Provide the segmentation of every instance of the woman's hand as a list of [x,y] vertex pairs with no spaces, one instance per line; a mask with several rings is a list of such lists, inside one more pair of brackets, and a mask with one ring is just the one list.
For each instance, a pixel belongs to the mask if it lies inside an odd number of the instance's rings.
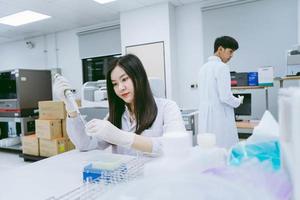
[[134,141],[135,135],[134,133],[123,131],[119,129],[109,122],[109,121],[97,119],[93,119],[86,124],[86,128],[85,130],[87,135],[94,137],[97,137],[103,140],[112,144],[119,145],[130,149]]

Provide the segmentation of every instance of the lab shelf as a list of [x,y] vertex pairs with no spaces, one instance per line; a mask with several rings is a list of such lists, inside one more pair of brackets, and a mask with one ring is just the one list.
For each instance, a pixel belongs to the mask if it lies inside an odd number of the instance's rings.
[[268,92],[268,88],[272,87],[274,86],[235,86],[230,88],[234,91],[241,90],[247,90],[260,89],[264,89],[265,91],[265,96],[266,106],[266,110],[269,110],[269,105]]
[[21,153],[22,152],[22,148],[21,144],[16,144],[18,145],[15,145],[7,147],[0,147],[0,150],[3,151],[13,152],[17,153]]
[[287,76],[285,77],[277,77],[273,80],[279,81],[280,83],[280,88],[284,87],[283,86],[283,82],[285,81],[292,80],[300,80],[300,76]]
[[0,151],[8,151],[15,152],[19,153],[22,152],[22,148],[21,144],[13,145],[10,146],[10,142],[8,140],[7,142],[8,144],[5,143],[4,145],[2,144],[3,140],[12,138],[16,136],[19,138],[24,135],[29,135],[35,132],[35,122],[36,116],[30,116],[28,117],[0,117],[0,135],[3,134],[0,140]]
[[259,123],[259,121],[237,121],[236,124],[238,132],[239,138],[241,139],[245,139],[252,135],[252,134],[254,127],[258,125]]
[[233,89],[231,90],[240,90],[255,89],[264,89],[269,87],[273,87],[271,86],[235,86],[231,88]]

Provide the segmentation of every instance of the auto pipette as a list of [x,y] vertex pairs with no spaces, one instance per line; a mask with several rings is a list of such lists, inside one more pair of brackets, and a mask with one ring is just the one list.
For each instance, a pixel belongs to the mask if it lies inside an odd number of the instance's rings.
[[[72,89],[67,89],[64,91],[64,95],[68,101],[69,104],[70,102],[70,107],[72,108],[71,112],[76,112],[80,119],[83,123],[85,125],[87,123],[83,117],[80,113],[78,106],[75,100],[74,93],[70,90]],[[53,77],[54,83],[59,77],[63,77],[61,75],[56,73]]]

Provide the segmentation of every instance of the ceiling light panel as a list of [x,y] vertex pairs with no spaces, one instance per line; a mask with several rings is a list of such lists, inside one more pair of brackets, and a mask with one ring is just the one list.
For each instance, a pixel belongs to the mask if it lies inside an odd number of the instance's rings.
[[47,15],[46,15],[28,10],[27,10],[15,14],[0,18],[0,23],[3,24],[14,26],[18,26],[34,22],[46,19],[52,17]]
[[104,4],[109,3],[117,0],[93,0],[97,2],[97,3]]

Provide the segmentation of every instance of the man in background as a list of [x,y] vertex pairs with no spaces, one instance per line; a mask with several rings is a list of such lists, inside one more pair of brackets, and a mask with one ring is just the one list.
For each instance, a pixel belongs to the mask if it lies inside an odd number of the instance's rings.
[[234,97],[231,90],[231,83],[229,66],[226,64],[233,56],[234,51],[238,49],[239,46],[237,41],[233,38],[228,36],[223,36],[216,39],[214,45],[214,55],[209,57],[207,63],[200,68],[199,77],[199,90],[200,94],[199,117],[199,134],[204,133],[212,133],[216,135],[216,142],[219,147],[229,148],[238,142],[238,135],[234,115],[234,108],[238,107],[243,101],[244,96]]

